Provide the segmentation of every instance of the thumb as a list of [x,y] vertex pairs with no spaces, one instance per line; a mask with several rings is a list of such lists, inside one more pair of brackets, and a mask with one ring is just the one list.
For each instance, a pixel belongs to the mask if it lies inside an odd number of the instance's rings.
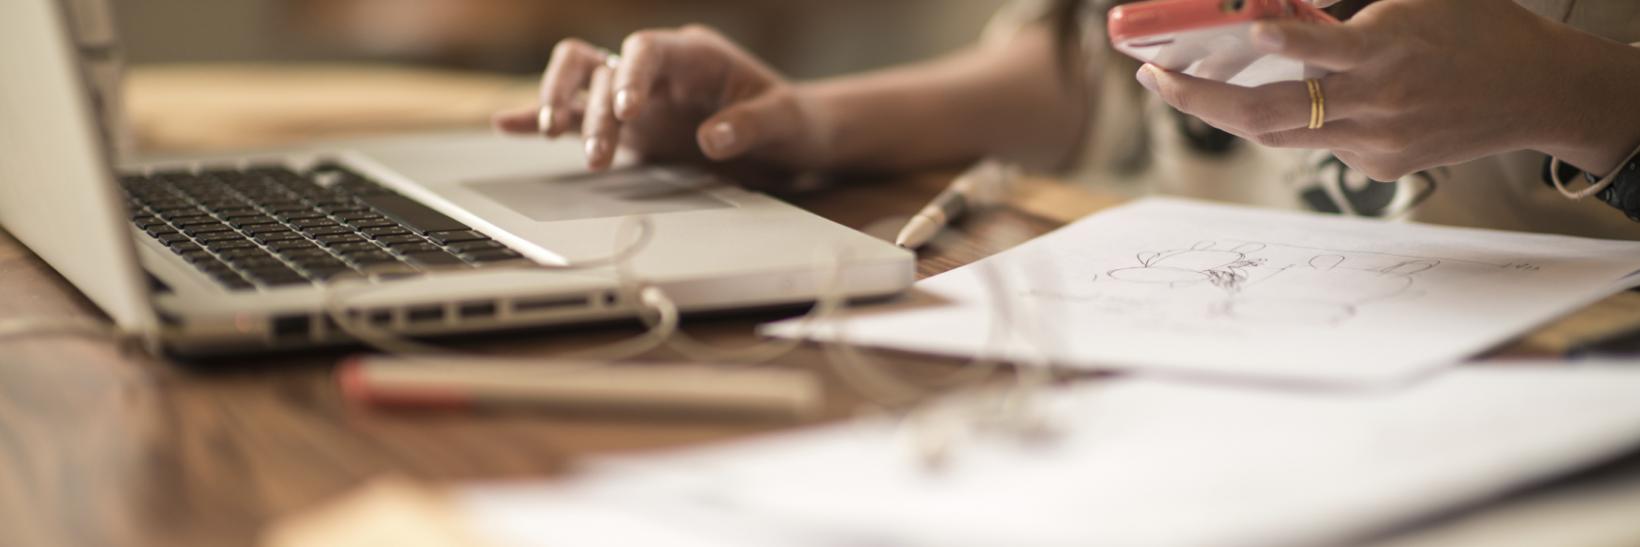
[[732,105],[707,119],[697,128],[697,140],[701,150],[710,160],[725,161],[739,157],[757,149],[782,142],[799,130],[801,119],[796,106],[788,94],[776,92],[764,94],[753,99]]

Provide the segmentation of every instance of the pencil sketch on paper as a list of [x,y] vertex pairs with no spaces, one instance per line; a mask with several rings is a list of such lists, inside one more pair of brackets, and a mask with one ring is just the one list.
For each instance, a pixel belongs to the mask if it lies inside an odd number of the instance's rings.
[[[1299,248],[1270,243],[1201,241],[1188,248],[1137,253],[1137,265],[1108,270],[1107,277],[1118,282],[1165,286],[1171,289],[1207,285],[1218,288],[1218,296],[1207,303],[1210,316],[1249,322],[1329,326],[1343,323],[1356,316],[1362,306],[1391,299],[1416,297],[1419,276],[1442,265],[1443,259],[1399,256],[1354,251]],[[1278,258],[1258,254],[1288,255]]]
[[1214,311],[1224,317],[1261,322],[1336,325],[1356,316],[1362,306],[1395,298],[1416,296],[1417,275],[1437,267],[1440,262],[1433,260],[1407,260],[1376,269],[1349,266],[1347,257],[1337,255],[1314,256],[1305,264],[1284,266],[1219,303]]
[[1236,292],[1248,279],[1248,270],[1263,265],[1266,259],[1250,258],[1250,254],[1262,250],[1267,246],[1257,243],[1245,243],[1226,249],[1220,249],[1220,244],[1210,241],[1201,241],[1189,248],[1155,252],[1144,252],[1137,255],[1139,266],[1113,270],[1107,273],[1113,279],[1137,283],[1165,285],[1171,287],[1180,287],[1206,282],[1230,292]]

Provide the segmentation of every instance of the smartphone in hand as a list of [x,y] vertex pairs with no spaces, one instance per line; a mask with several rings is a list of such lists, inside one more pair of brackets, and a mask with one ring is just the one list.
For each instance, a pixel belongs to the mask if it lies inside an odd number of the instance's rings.
[[1301,0],[1151,0],[1114,7],[1108,14],[1108,34],[1113,47],[1138,60],[1197,77],[1251,87],[1282,81],[1295,81],[1324,76],[1326,72],[1295,60],[1258,51],[1250,41],[1251,26],[1258,21],[1287,19],[1322,24],[1338,24],[1337,20],[1324,11]]

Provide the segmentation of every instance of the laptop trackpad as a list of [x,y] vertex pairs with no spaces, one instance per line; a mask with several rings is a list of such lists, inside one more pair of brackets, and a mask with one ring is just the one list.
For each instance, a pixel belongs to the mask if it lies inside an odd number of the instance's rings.
[[536,221],[560,221],[725,208],[732,207],[730,203],[711,195],[708,189],[725,183],[708,175],[639,168],[602,173],[555,176],[530,176],[465,182],[464,186],[507,208]]

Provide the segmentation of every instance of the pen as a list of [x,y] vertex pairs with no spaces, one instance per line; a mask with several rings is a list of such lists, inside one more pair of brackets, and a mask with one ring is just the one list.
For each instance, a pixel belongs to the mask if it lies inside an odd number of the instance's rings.
[[459,358],[363,356],[341,362],[336,373],[343,397],[350,401],[379,407],[424,408],[528,407],[613,410],[803,418],[817,414],[823,402],[821,386],[810,372],[799,370],[729,368],[687,364],[610,365],[598,362],[544,360],[537,364],[485,362]]
[[981,162],[959,176],[929,204],[912,217],[896,237],[895,245],[909,249],[920,248],[931,240],[946,226],[971,210],[987,206],[998,201],[1017,174],[1016,168],[991,160]]

